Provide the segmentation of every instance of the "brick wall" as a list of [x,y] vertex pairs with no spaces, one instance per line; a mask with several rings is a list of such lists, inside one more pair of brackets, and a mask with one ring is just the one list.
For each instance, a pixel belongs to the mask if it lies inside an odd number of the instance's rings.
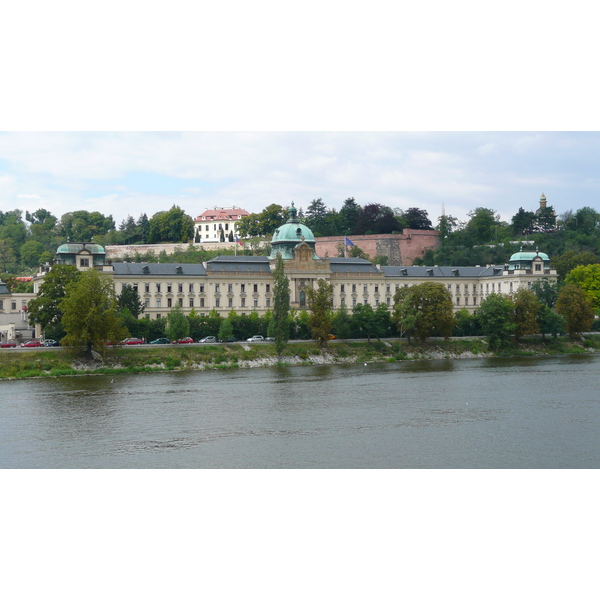
[[[348,236],[351,241],[368,255],[372,259],[377,255],[384,255],[388,257],[388,265],[393,266],[406,265],[411,266],[415,259],[422,256],[427,249],[437,249],[440,244],[439,232],[434,230],[423,230],[405,229],[402,234],[390,234],[355,236]],[[344,236],[316,237],[316,252],[318,256],[323,256],[335,257],[339,255],[338,246],[343,248]]]

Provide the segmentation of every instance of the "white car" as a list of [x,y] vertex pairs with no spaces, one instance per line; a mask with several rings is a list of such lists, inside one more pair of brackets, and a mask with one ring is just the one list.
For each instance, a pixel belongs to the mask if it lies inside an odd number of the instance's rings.
[[264,341],[264,337],[260,335],[256,335],[249,338],[245,341],[250,342],[262,342]]

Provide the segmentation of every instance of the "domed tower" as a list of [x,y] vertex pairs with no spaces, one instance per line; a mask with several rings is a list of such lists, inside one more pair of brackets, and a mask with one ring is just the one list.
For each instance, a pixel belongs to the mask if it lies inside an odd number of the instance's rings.
[[106,253],[104,248],[97,244],[89,242],[81,243],[74,243],[69,242],[63,244],[57,249],[54,264],[62,264],[75,266],[80,270],[104,266],[106,261]]
[[536,212],[539,214],[542,211],[547,208],[547,201],[546,197],[543,193],[541,194],[539,204],[540,204],[539,208]]
[[302,242],[312,250],[312,259],[319,260],[315,250],[316,242],[312,231],[306,226],[301,224],[297,216],[297,212],[292,201],[292,205],[289,211],[289,217],[286,223],[275,230],[272,237],[271,246],[270,260],[276,259],[278,251],[284,260],[291,260],[295,258],[295,250]]

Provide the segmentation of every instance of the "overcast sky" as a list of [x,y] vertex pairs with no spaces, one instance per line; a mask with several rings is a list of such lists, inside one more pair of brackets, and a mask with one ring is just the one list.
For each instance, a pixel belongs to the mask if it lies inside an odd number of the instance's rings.
[[129,213],[136,218],[144,211],[148,216],[177,204],[194,218],[210,207],[240,207],[255,213],[272,203],[306,208],[313,199],[321,197],[329,208],[340,209],[344,200],[352,195],[359,204],[379,203],[398,209],[417,207],[426,209],[434,225],[444,206],[446,213],[465,220],[469,211],[480,206],[497,210],[506,222],[520,209],[536,210],[542,192],[559,215],[568,209],[590,206],[600,211],[599,133],[504,133],[366,133],[250,132],[192,133],[59,133],[9,132],[0,134],[0,210],[46,208],[57,216],[80,209],[111,214],[118,225]]

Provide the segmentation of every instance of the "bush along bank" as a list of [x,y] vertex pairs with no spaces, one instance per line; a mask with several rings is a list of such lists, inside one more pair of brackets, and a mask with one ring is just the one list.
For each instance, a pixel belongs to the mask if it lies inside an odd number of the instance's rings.
[[0,350],[0,379],[24,379],[34,377],[54,377],[93,374],[143,373],[173,371],[244,368],[365,362],[391,362],[411,360],[454,359],[500,356],[525,356],[591,353],[600,351],[600,336],[588,335],[580,340],[532,338],[496,351],[491,351],[486,341],[479,338],[466,338],[409,343],[405,340],[393,340],[350,342],[337,341],[320,350],[314,342],[288,343],[281,356],[277,357],[273,344],[225,344],[197,347],[144,347],[111,349],[103,356],[97,355],[93,360],[84,360],[66,350],[30,350],[26,352],[12,352],[8,349]]

